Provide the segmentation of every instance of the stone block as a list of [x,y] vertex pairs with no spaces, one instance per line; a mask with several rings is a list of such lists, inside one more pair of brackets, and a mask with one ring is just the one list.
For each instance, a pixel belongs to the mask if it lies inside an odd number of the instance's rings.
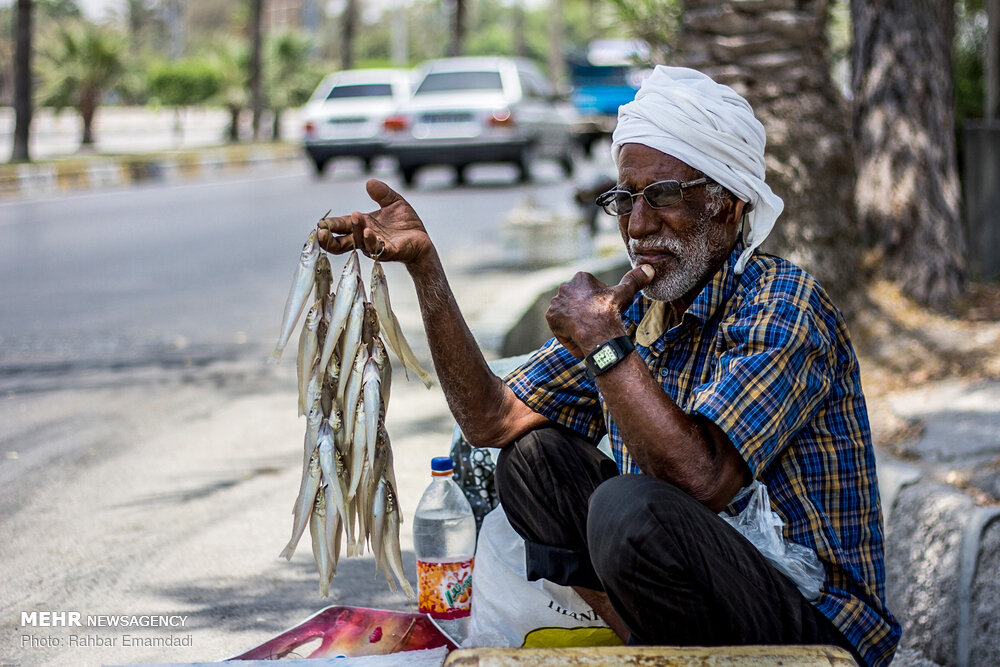
[[940,665],[964,667],[992,666],[1000,664],[1000,520],[1000,508],[977,505],[972,496],[957,488],[937,482],[921,479],[900,489],[891,508],[891,519],[886,522],[885,562],[888,605],[902,625],[901,649],[909,649]]
[[986,522],[979,541],[979,546],[976,562],[976,570],[971,589],[969,648],[969,665],[1000,665],[1000,522],[996,513],[992,513],[990,520]]

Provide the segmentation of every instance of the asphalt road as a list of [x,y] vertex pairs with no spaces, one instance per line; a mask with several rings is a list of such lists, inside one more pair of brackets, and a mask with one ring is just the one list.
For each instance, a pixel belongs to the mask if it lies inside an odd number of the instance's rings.
[[[295,417],[294,363],[269,366],[263,362],[275,338],[298,251],[314,222],[327,211],[370,210],[361,173],[349,164],[318,181],[302,165],[205,183],[150,186],[39,200],[0,203],[0,658],[4,664],[93,664],[213,660],[240,653],[331,603],[409,610],[416,606],[375,578],[372,558],[343,559],[329,600],[320,598],[307,539],[289,564],[276,558],[290,531],[289,511],[298,485],[303,422]],[[571,184],[561,179],[556,166],[540,164],[532,186],[513,185],[514,169],[486,166],[470,172],[471,185],[452,188],[450,171],[429,169],[407,196],[424,218],[472,324],[517,273],[518,250],[504,241],[503,218],[527,197],[551,207],[570,210]],[[414,581],[408,520],[426,482],[429,456],[447,453],[452,423],[440,391],[397,380],[388,417],[404,514],[403,557]],[[164,649],[123,646],[122,629],[22,627],[21,613],[39,610],[78,611],[84,614],[170,614],[187,616],[183,628],[131,630],[140,636],[190,638],[191,645]],[[419,356],[430,365],[411,286],[404,271],[388,271],[394,306]],[[70,635],[92,636],[110,646],[71,646]],[[397,185],[390,170],[376,174]]]

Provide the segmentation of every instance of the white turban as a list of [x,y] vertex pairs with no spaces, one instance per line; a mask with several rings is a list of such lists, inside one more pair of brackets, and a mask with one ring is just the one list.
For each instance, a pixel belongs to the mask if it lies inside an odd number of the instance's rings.
[[617,165],[621,146],[627,143],[642,144],[677,158],[717,182],[751,206],[747,219],[749,229],[746,238],[746,248],[737,262],[736,272],[741,273],[754,250],[765,240],[783,209],[783,202],[765,183],[765,131],[746,100],[729,87],[718,83],[700,72],[686,68],[658,66],[642,85],[633,101],[619,108],[617,126],[612,137],[612,154]]

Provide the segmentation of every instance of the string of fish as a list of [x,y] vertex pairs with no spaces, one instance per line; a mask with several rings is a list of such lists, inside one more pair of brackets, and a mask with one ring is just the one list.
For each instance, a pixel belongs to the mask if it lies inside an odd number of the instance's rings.
[[351,253],[335,289],[329,257],[320,249],[314,229],[303,246],[286,303],[279,338],[270,360],[277,364],[313,292],[316,297],[307,312],[299,338],[297,366],[298,414],[306,417],[302,478],[293,511],[292,537],[280,556],[290,560],[308,524],[319,581],[319,594],[327,598],[339,558],[342,536],[346,534],[347,556],[362,556],[367,544],[374,558],[377,572],[382,571],[391,590],[396,590],[395,579],[409,598],[415,596],[403,570],[399,538],[401,520],[390,440],[384,422],[390,392],[392,372],[385,341],[406,370],[411,370],[429,389],[432,378],[416,359],[391,308],[385,275],[377,256],[373,264],[369,295],[365,292],[357,251]]

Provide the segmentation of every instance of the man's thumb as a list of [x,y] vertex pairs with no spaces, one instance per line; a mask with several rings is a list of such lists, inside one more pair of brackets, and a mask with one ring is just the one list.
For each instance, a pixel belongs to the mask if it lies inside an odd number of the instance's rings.
[[642,264],[627,272],[623,277],[615,289],[620,305],[623,309],[629,305],[637,292],[649,284],[652,280],[654,276],[654,271],[652,267],[647,264]]
[[377,179],[371,179],[366,182],[366,189],[369,196],[373,201],[383,208],[403,198],[385,183]]

